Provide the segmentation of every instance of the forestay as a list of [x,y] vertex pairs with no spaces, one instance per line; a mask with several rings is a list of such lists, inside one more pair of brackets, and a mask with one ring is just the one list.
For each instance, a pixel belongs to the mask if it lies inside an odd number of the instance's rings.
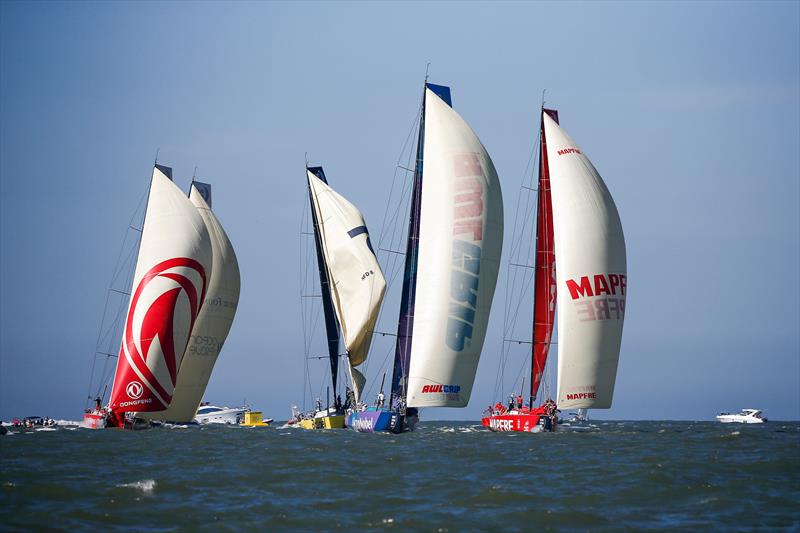
[[408,407],[442,406],[463,408],[469,400],[483,344],[499,268],[503,234],[503,210],[500,184],[492,161],[479,139],[463,119],[433,91],[426,89],[424,128],[424,153],[415,305],[407,397]]
[[557,402],[560,409],[583,408],[610,408],[612,401],[624,319],[627,281],[625,243],[619,215],[608,189],[593,165],[569,136],[545,113],[543,117],[546,137],[554,220],[558,309],[558,387]]

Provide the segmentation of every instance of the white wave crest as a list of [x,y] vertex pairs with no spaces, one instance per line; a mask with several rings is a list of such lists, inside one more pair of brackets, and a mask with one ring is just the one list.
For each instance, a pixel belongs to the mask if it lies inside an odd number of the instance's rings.
[[137,489],[141,491],[147,495],[152,494],[157,484],[155,480],[151,479],[147,479],[145,480],[137,481],[130,483],[118,484],[117,487],[124,488],[132,488]]
[[80,426],[82,423],[82,421],[61,419],[56,419],[55,421],[57,426]]

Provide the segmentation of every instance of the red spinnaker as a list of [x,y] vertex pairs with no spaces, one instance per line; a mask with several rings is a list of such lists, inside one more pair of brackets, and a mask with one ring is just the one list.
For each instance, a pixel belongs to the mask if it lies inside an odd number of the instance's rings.
[[[181,329],[190,332],[205,296],[206,276],[203,266],[191,258],[176,258],[159,263],[145,274],[133,294],[125,326],[125,330],[109,406],[113,414],[129,411],[156,411],[165,410],[171,401],[177,377],[177,371],[187,339],[183,339],[179,349],[174,345],[174,327],[177,321],[188,321]],[[134,317],[143,300],[140,299],[144,292],[150,290],[149,285],[155,278],[166,278],[175,283],[171,288],[158,295],[152,295],[144,300],[153,302],[140,316],[139,339],[135,339]],[[149,356],[163,357],[169,376],[170,383],[160,383],[147,364]],[[176,304],[182,292],[189,300],[189,316],[176,316]],[[197,272],[201,286],[195,286],[188,276],[191,271]],[[150,347],[157,338],[160,348],[151,354]]]

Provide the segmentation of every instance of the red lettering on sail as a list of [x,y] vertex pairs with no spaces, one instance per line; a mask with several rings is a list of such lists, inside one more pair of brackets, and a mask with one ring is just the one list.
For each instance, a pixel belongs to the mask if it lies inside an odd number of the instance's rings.
[[567,287],[573,300],[577,299],[580,296],[593,296],[593,292],[588,276],[584,276],[580,278],[580,285],[572,279],[566,281]]
[[477,176],[482,176],[483,174],[478,153],[467,152],[469,153],[460,153],[454,155],[454,173],[456,177]]
[[458,219],[480,216],[483,211],[483,201],[482,196],[483,190],[483,186],[479,178],[472,178],[458,181],[455,186],[456,190],[455,201],[455,218]]
[[587,393],[581,393],[567,394],[566,397],[567,400],[594,399],[596,398],[596,393],[592,392]]
[[458,153],[453,156],[454,174],[456,178],[454,200],[454,220],[453,235],[469,234],[474,241],[482,241],[484,221],[482,217],[484,210],[483,194],[484,196],[483,173],[478,153]]
[[595,296],[599,296],[603,294],[611,294],[608,284],[604,275],[595,275],[594,278]]

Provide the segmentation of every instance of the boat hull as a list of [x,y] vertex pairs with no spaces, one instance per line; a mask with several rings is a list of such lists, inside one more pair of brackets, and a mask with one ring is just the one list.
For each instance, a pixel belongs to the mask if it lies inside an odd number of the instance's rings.
[[199,424],[222,424],[237,425],[243,420],[247,411],[246,408],[224,408],[224,409],[204,414],[196,414],[193,421]]
[[298,426],[304,429],[341,429],[345,428],[345,415],[333,415],[331,416],[327,416],[303,419],[298,422]]
[[346,425],[347,427],[359,432],[369,433],[385,431],[389,430],[392,417],[392,411],[384,410],[371,409],[371,410],[360,411],[349,414],[346,419]]
[[153,426],[150,421],[144,419],[132,417],[123,417],[121,421],[105,412],[90,412],[83,415],[82,427],[90,429],[115,429],[136,430],[149,429]]
[[84,413],[82,422],[81,426],[88,429],[105,429],[107,425],[107,416],[103,414],[97,413]]
[[731,423],[754,424],[760,424],[766,422],[766,419],[759,418],[747,417],[736,415],[727,416],[721,415],[716,417],[717,420],[722,423]]
[[404,415],[396,412],[392,413],[392,414],[388,430],[393,433],[399,434],[405,432],[414,431],[419,420],[419,416],[415,408],[413,414],[408,409]]
[[533,433],[551,431],[555,430],[556,424],[548,417],[544,415],[534,414],[502,414],[500,415],[494,415],[482,418],[482,425],[495,432],[529,432]]

